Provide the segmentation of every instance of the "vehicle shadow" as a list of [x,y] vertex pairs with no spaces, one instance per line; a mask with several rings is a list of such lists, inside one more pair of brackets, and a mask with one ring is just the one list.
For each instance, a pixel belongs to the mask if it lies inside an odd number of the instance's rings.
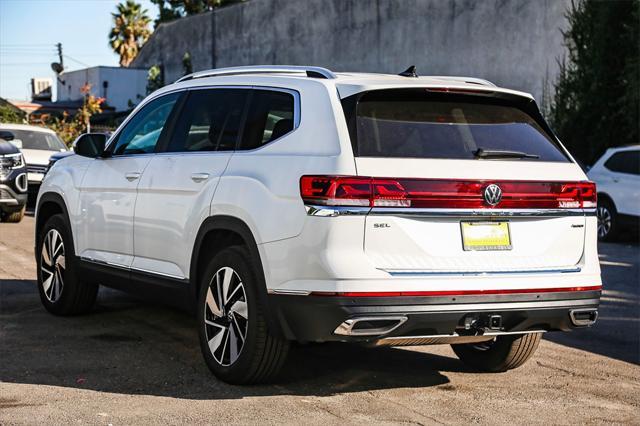
[[442,372],[464,371],[464,366],[455,358],[395,348],[370,348],[338,343],[295,345],[292,349],[284,372],[275,385],[231,386],[217,380],[206,367],[201,357],[194,318],[184,312],[139,301],[115,290],[101,289],[96,309],[91,314],[75,317],[58,317],[50,315],[41,307],[34,281],[25,280],[0,280],[0,315],[2,325],[0,329],[0,382],[51,385],[125,394],[139,394],[190,399],[236,399],[250,396],[281,395],[327,396],[340,393],[392,388],[407,388],[446,385],[450,381]]
[[568,333],[548,333],[545,338],[556,343],[584,350],[635,364],[640,364],[640,247],[635,237],[615,243],[599,243],[600,262],[603,282],[603,291],[599,313],[599,319],[593,327]]

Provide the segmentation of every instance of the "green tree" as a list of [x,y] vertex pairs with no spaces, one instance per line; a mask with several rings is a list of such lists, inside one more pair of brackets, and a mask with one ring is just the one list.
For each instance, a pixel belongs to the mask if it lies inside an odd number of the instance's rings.
[[42,123],[56,132],[69,147],[72,143],[81,133],[90,132],[90,121],[92,116],[102,112],[102,106],[105,100],[104,98],[98,97],[91,94],[91,84],[86,84],[80,89],[84,96],[83,104],[76,112],[74,116],[69,115],[65,110],[61,118],[52,118],[48,117],[43,119]]
[[0,105],[0,123],[24,123],[25,121],[24,116],[20,114],[12,108],[4,105]]
[[183,75],[187,75],[193,73],[193,68],[192,63],[191,56],[189,52],[185,52],[182,59],[183,71]]
[[149,94],[161,88],[165,85],[164,78],[163,66],[161,64],[159,65],[156,64],[149,68],[148,72],[147,81],[147,85],[146,89],[148,94]]
[[159,17],[155,22],[157,28],[158,23],[166,22],[180,18],[212,10],[216,8],[243,1],[245,0],[150,0],[159,7]]
[[579,0],[573,3],[568,15],[569,29],[563,33],[569,56],[560,62],[560,74],[555,86],[555,95],[549,110],[549,119],[561,139],[574,156],[589,164],[599,157],[607,147],[638,143],[640,139],[640,42],[639,38],[640,0],[599,1],[595,0]]
[[126,3],[121,3],[117,5],[117,13],[112,13],[114,25],[109,35],[110,45],[113,49],[120,57],[120,65],[127,68],[137,55],[140,49],[149,37],[151,33],[149,27],[150,19],[147,14],[147,10],[142,8],[140,4],[136,3],[132,0],[126,0]]

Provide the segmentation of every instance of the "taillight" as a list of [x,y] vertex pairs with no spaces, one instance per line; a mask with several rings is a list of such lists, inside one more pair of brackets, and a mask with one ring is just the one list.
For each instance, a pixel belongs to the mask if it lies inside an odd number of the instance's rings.
[[[485,181],[376,178],[368,177],[328,176],[302,176],[300,183],[301,195],[305,203],[310,204],[333,206],[398,207],[426,208],[497,209],[568,209],[595,208],[597,204],[595,183],[589,182]],[[491,199],[487,197],[486,190],[489,185],[497,185],[499,189],[499,197]]]

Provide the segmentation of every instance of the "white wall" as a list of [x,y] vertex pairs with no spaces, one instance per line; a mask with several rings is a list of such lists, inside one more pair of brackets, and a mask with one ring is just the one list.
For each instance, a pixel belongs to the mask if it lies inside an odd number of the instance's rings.
[[[147,70],[143,69],[111,67],[104,67],[100,66],[64,73],[60,79],[65,83],[57,82],[57,101],[78,100],[84,98],[81,89],[86,83],[91,84],[91,94],[98,97],[105,97],[107,105],[114,107],[116,111],[123,111],[131,109],[130,103],[136,105],[146,96]],[[109,86],[105,89],[103,85],[106,80]]]

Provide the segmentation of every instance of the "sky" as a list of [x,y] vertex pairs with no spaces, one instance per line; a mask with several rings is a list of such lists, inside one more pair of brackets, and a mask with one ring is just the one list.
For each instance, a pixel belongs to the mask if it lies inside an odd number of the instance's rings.
[[[55,43],[62,43],[65,70],[69,71],[99,65],[118,66],[118,56],[113,52],[108,43],[108,37],[112,24],[112,14],[120,1],[116,0],[0,0],[0,97],[7,99],[28,100],[30,96],[30,78],[35,77],[56,77],[50,67],[51,62],[58,61]],[[148,0],[135,0],[144,6],[152,20],[156,19],[158,14],[157,7]]]

